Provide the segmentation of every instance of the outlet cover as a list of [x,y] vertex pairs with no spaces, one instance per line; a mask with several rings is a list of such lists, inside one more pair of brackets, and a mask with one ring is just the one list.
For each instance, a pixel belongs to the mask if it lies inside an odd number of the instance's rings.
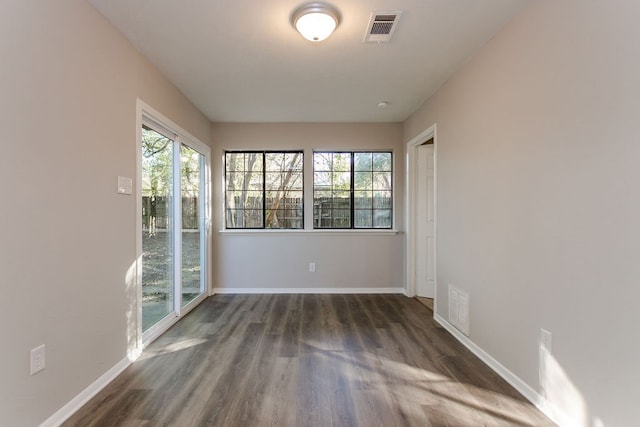
[[31,376],[45,369],[45,345],[43,344],[31,350],[30,364],[31,370]]

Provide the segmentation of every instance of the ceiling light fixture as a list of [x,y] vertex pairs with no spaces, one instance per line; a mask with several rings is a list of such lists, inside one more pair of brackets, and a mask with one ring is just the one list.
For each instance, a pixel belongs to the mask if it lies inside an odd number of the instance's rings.
[[340,16],[338,10],[327,4],[314,2],[303,5],[294,12],[292,16],[292,22],[297,31],[306,39],[313,42],[319,42],[329,37],[338,26]]

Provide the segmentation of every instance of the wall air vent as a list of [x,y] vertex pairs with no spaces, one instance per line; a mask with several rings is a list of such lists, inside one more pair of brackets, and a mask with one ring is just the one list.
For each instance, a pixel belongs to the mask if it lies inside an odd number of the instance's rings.
[[384,43],[389,42],[397,26],[402,11],[374,11],[371,16],[365,35],[364,42],[371,42]]

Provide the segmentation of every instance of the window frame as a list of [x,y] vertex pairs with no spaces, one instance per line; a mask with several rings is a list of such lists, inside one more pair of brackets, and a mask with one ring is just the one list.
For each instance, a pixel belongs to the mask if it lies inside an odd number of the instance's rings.
[[[286,150],[231,150],[223,150],[224,187],[223,226],[223,230],[236,231],[248,230],[257,231],[300,231],[305,229],[305,194],[304,183],[305,179],[304,150],[300,149]],[[228,199],[227,180],[229,171],[227,169],[227,154],[261,154],[262,158],[262,168],[261,173],[262,177],[262,227],[230,227],[227,222],[229,210],[228,207]],[[267,226],[267,191],[268,193],[266,178],[267,173],[266,166],[266,159],[268,154],[300,154],[302,158],[301,161],[301,169],[292,171],[299,173],[302,180],[300,190],[293,190],[301,192],[301,226],[293,228],[291,227],[279,227],[275,228]]]
[[[311,196],[314,209],[312,212],[312,222],[314,231],[362,231],[366,232],[377,231],[393,231],[395,223],[394,218],[395,209],[394,182],[395,178],[394,157],[393,149],[380,149],[376,150],[366,149],[360,149],[358,150],[313,150],[312,155],[312,162],[313,168],[312,175],[313,179]],[[316,225],[315,207],[316,195],[316,185],[315,178],[316,174],[315,155],[324,153],[329,154],[350,154],[350,166],[349,191],[350,209],[349,207],[350,220],[349,227],[320,227]],[[364,190],[356,190],[355,185],[355,178],[356,172],[363,172],[355,170],[355,154],[390,154],[390,171],[383,171],[391,173],[389,190],[390,194],[390,223],[388,227],[375,227],[373,221],[373,213],[376,209],[372,205],[371,209],[372,215],[372,223],[371,227],[356,227],[355,214],[357,210],[355,204],[355,192]],[[372,168],[371,173],[375,172],[372,163]],[[333,170],[328,172],[334,172]]]

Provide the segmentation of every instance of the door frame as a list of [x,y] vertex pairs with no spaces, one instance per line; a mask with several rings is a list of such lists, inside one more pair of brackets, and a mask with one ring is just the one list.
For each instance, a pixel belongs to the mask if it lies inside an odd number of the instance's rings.
[[433,138],[434,176],[434,194],[433,192],[434,223],[434,316],[437,311],[437,195],[437,136],[436,125],[435,123],[417,135],[406,143],[406,192],[407,196],[406,201],[406,225],[407,229],[406,250],[407,255],[405,269],[407,283],[406,284],[406,296],[413,297],[417,295],[416,271],[416,238],[415,234],[417,230],[416,216],[417,214],[417,191],[418,147]]
[[[129,336],[136,337],[133,340],[129,339],[129,353],[138,356],[143,349],[182,317],[212,294],[211,280],[212,275],[211,268],[211,189],[211,152],[210,148],[172,121],[138,98],[136,105],[136,193],[136,255],[134,280],[128,282],[133,282],[134,290],[126,296],[135,300],[135,304],[130,304],[130,310],[135,312],[127,314]],[[174,306],[175,316],[167,316],[143,333],[142,328],[142,206],[141,198],[142,184],[141,151],[139,145],[142,138],[141,130],[145,117],[177,136],[180,147],[183,144],[199,152],[205,158],[203,195],[201,197],[204,201],[202,206],[204,218],[203,228],[205,244],[204,249],[205,253],[204,272],[205,288],[202,294],[184,306],[178,303],[179,298],[174,298]],[[176,221],[180,221],[181,205],[181,197],[174,197],[174,203],[172,208],[177,215]],[[181,248],[181,233],[177,233],[180,237],[174,241],[174,253]],[[174,163],[180,161],[180,150],[174,150]],[[173,269],[176,277],[181,271],[179,258],[178,266]],[[180,187],[179,177],[174,176],[174,186]],[[174,295],[178,294],[177,283],[174,279]]]

